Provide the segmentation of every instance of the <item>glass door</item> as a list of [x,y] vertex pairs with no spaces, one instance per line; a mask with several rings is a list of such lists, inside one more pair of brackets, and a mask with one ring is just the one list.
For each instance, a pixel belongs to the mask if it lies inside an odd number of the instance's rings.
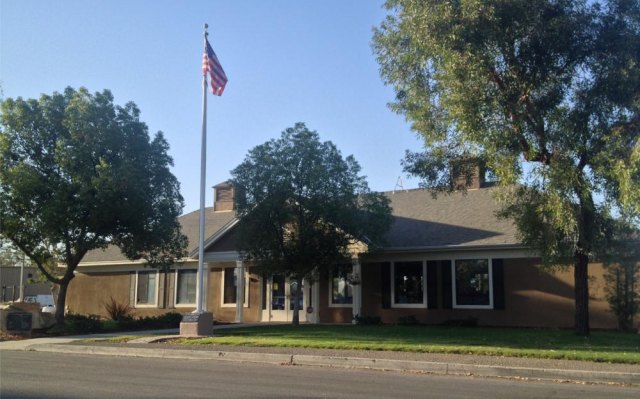
[[[264,297],[266,302],[263,308],[263,315],[262,320],[267,321],[288,322],[292,321],[293,313],[295,302],[295,294],[299,287],[296,281],[292,280],[281,275],[275,275],[266,281],[263,287],[266,294]],[[300,308],[299,312],[300,322],[306,321],[306,309],[305,305],[307,301],[304,284],[301,288],[301,295],[299,300]]]

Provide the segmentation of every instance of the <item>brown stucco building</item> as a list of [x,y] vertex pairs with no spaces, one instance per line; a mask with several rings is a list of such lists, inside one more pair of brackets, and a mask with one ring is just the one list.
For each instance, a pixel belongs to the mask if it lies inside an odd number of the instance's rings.
[[[301,319],[313,323],[351,323],[354,316],[378,316],[386,323],[397,323],[401,318],[414,317],[420,322],[430,324],[457,323],[472,320],[480,325],[570,328],[574,322],[573,270],[548,271],[540,268],[536,255],[518,243],[515,227],[510,221],[496,218],[497,205],[492,195],[495,188],[478,186],[472,189],[434,198],[430,191],[420,189],[386,193],[392,204],[394,222],[388,234],[388,246],[373,253],[354,251],[352,263],[329,266],[312,282],[304,282]],[[129,261],[114,247],[89,253],[77,269],[76,277],[70,284],[67,303],[70,311],[76,313],[106,315],[104,304],[111,299],[134,306],[136,315],[142,316],[172,311],[186,313],[195,310],[198,227],[198,211],[180,217],[182,228],[189,240],[189,258],[165,274],[148,268],[143,263]],[[206,223],[204,259],[206,266],[204,296],[207,310],[218,320],[253,322],[286,321],[291,319],[295,284],[283,276],[261,277],[255,269],[241,260],[235,244],[235,226],[237,221],[233,207],[233,186],[223,183],[215,187],[215,205],[206,209]],[[614,329],[618,324],[604,297],[604,270],[602,264],[591,264],[590,269],[590,315],[592,328]]]

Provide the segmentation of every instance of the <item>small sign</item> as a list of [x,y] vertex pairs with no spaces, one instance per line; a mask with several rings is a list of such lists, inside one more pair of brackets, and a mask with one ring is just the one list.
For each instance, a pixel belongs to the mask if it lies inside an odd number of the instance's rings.
[[308,306],[306,312],[307,310],[308,315],[309,314],[313,313],[314,310],[312,306]]
[[30,331],[32,328],[32,313],[9,313],[7,316],[7,330],[12,331]]

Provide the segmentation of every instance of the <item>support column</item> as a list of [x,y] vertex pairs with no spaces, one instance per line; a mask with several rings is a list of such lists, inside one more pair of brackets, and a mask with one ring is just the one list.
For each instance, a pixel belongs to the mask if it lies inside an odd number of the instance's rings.
[[236,261],[236,266],[235,270],[237,287],[236,285],[236,323],[243,323],[243,315],[245,292],[245,268],[242,260]]
[[320,323],[320,317],[319,313],[320,307],[320,289],[319,291],[320,281],[319,276],[316,275],[316,277],[311,289],[312,293],[311,292],[313,304],[313,323],[318,324]]
[[360,262],[358,258],[354,258],[352,261],[352,291],[353,295],[352,310],[352,315],[354,318],[352,322],[355,324],[356,323],[355,316],[361,316],[362,290],[362,277],[361,266]]
[[[208,263],[204,261],[203,266],[203,293],[202,308],[203,312],[208,312],[208,303],[209,293],[208,295],[209,287],[209,280],[211,271]],[[178,289],[175,286],[174,289]]]

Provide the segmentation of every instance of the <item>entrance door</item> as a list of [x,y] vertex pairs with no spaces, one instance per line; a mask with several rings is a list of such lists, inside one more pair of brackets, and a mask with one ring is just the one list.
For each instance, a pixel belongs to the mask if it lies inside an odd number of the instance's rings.
[[[281,275],[274,275],[271,279],[267,279],[263,285],[265,292],[265,305],[263,309],[262,321],[270,321],[287,322],[292,321],[295,298],[295,293],[298,288],[297,282]],[[303,285],[299,302],[299,318],[300,322],[306,321],[307,290],[303,280]]]

